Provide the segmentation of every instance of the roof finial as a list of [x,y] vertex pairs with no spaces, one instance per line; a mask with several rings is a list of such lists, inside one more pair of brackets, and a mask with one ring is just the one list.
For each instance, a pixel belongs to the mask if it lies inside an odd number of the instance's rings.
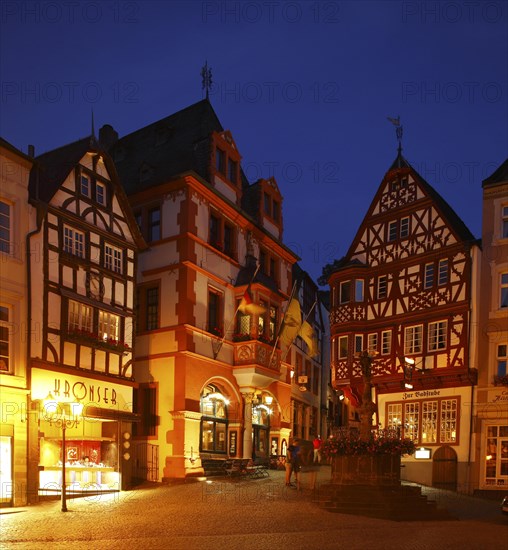
[[91,132],[90,143],[91,145],[95,145],[97,141],[96,138],[95,133],[94,120],[94,116],[93,107],[91,110]]
[[396,137],[398,141],[398,154],[401,155],[402,149],[402,144],[403,128],[401,124],[400,123],[400,116],[396,118],[387,117],[387,118],[396,128]]
[[209,92],[211,88],[212,84],[212,73],[211,68],[208,68],[207,61],[205,61],[205,65],[203,66],[201,70],[202,82],[202,87],[206,92],[206,99],[209,99]]

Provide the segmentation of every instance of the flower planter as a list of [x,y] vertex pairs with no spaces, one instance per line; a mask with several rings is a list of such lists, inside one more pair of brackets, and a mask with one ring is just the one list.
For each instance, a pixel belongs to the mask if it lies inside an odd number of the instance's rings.
[[348,485],[362,485],[387,486],[400,485],[400,468],[401,462],[400,455],[396,454],[386,454],[339,455],[331,457],[331,464],[332,468],[331,479],[331,484]]

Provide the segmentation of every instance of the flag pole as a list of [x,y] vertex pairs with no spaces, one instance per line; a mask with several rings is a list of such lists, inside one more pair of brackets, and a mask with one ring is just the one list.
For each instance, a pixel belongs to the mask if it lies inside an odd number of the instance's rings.
[[[232,326],[235,321],[237,314],[241,304],[241,301],[240,301],[228,326],[224,332],[223,338],[222,338],[216,351],[214,351],[213,359],[216,359],[223,345],[227,335]],[[260,268],[260,264],[258,264],[254,273],[248,285],[248,289],[253,282]]]
[[[317,303],[317,298],[314,303],[305,317],[302,322],[302,327],[304,322],[306,322],[315,307]],[[301,326],[300,329],[293,340],[289,345],[285,353],[283,358],[281,358],[281,361],[284,361],[286,358],[290,348],[292,344],[296,338],[299,334],[301,329]]]
[[[276,339],[273,346],[270,358],[268,365],[270,368],[276,348],[276,347],[280,337],[281,331],[283,324],[284,321],[282,319]],[[295,279],[292,290],[285,309],[283,316],[285,315],[293,298],[295,291],[297,282]]]

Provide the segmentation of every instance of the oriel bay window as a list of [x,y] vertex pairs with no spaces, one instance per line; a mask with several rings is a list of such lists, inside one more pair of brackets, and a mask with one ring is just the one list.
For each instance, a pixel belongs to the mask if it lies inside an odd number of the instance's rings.
[[229,403],[228,399],[223,395],[217,387],[209,384],[202,393],[201,398],[200,408],[202,416],[200,429],[201,433],[200,452],[221,453],[225,454],[227,450],[226,446],[228,426],[227,408]]
[[92,315],[93,311],[92,307],[86,305],[76,301],[69,300],[68,307],[68,331],[71,333],[81,333],[92,336],[93,332]]

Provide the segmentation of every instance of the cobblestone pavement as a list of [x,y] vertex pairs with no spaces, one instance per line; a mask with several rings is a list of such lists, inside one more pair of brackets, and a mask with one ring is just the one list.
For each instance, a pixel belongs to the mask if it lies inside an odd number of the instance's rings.
[[[508,549],[508,520],[501,514],[499,502],[458,495],[445,491],[425,490],[442,507],[446,507],[456,520],[400,522],[327,512],[316,506],[304,475],[301,491],[285,487],[283,472],[270,472],[270,478],[233,481],[220,478],[176,484],[151,484],[128,492],[68,500],[68,513],[61,513],[59,501],[52,501],[21,509],[4,509],[1,515],[0,549],[36,550],[45,548],[73,550],[132,549],[190,550],[206,548],[243,549],[287,548],[313,550],[337,549],[362,550],[369,548],[397,550],[441,548],[467,550]],[[329,467],[321,467],[317,488],[330,476]]]

